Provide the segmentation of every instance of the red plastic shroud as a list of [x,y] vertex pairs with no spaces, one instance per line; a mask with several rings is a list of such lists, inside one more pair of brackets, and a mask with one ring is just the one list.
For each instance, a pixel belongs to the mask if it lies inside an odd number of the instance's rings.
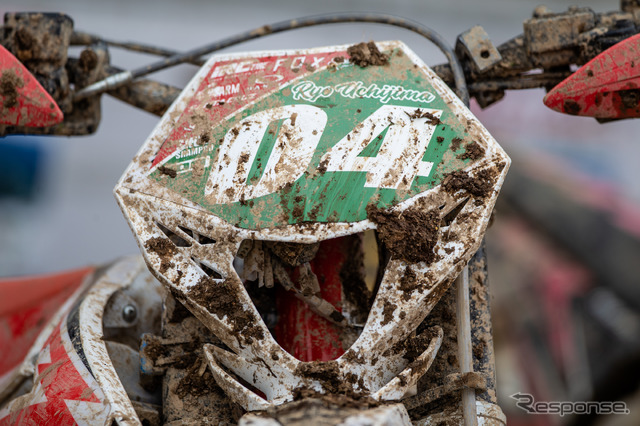
[[63,114],[56,103],[35,78],[10,52],[0,45],[0,124],[17,126],[36,127],[46,127],[56,125],[63,121]]
[[21,363],[40,332],[63,304],[95,268],[90,267],[54,274],[35,277],[0,279],[0,335],[0,377]]
[[[275,337],[279,344],[288,352],[301,361],[326,361],[336,359],[345,352],[341,340],[341,328],[337,326],[313,312],[306,303],[296,298],[293,292],[285,290],[280,286],[277,290],[277,306],[280,319],[276,326]],[[340,303],[342,299],[342,285],[340,273],[348,255],[348,246],[347,237],[321,241],[316,257],[310,262],[312,271],[317,275],[320,284],[322,297],[341,311]],[[295,283],[297,276],[297,270],[293,270],[292,278]]]
[[544,98],[544,104],[553,110],[573,115],[593,117],[603,119],[612,119],[635,118],[640,117],[640,33],[623,41],[602,52],[550,91]]

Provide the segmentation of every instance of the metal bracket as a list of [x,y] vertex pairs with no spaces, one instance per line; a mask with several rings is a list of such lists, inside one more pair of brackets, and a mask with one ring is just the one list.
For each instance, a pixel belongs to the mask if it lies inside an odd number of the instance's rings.
[[468,56],[478,73],[484,73],[502,60],[502,56],[492,42],[483,27],[479,26],[475,26],[459,35],[456,44],[456,52],[460,55],[462,53]]

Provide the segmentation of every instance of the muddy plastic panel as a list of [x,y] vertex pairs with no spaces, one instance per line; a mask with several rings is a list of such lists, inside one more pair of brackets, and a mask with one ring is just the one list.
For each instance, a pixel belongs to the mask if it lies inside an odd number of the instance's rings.
[[94,271],[92,267],[59,273],[32,277],[10,278],[0,279],[0,331],[0,364],[0,378],[8,373],[19,365],[26,355],[38,336],[62,305],[88,277]]
[[103,331],[103,314],[110,299],[116,292],[136,283],[141,278],[147,282],[152,280],[142,259],[137,255],[119,260],[85,282],[60,308],[38,338],[12,381],[7,381],[8,388],[13,381],[33,377],[33,386],[29,392],[7,403],[0,411],[0,424],[99,424],[110,425],[116,422],[122,425],[141,424],[109,355]]
[[[115,195],[155,276],[227,346],[223,349],[210,345],[205,350],[213,376],[228,395],[247,410],[260,410],[292,400],[296,391],[323,393],[350,392],[383,400],[402,398],[428,368],[440,345],[441,331],[435,328],[420,337],[422,352],[410,366],[405,356],[405,343],[478,248],[511,160],[457,97],[404,43],[394,41],[376,43],[387,59],[364,67],[356,63],[376,46],[358,51],[341,46],[304,50],[247,53],[212,57],[183,91],[144,144],[115,188]],[[301,362],[283,349],[272,336],[246,290],[236,262],[247,255],[247,246],[257,241],[310,244],[375,228],[391,254],[366,323],[354,344],[335,361]],[[272,279],[274,267],[266,264],[259,278],[268,286]],[[261,392],[256,393],[236,379],[235,374]]]

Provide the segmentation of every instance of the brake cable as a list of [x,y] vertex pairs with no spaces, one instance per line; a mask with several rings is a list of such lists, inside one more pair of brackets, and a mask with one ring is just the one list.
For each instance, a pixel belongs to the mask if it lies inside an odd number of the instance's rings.
[[376,23],[400,27],[414,32],[426,38],[436,45],[446,57],[451,67],[454,78],[456,92],[465,104],[469,104],[469,94],[463,70],[452,48],[441,35],[426,26],[407,19],[387,14],[346,12],[311,16],[283,21],[268,25],[214,42],[204,46],[171,56],[148,65],[132,70],[117,73],[90,85],[76,92],[73,97],[74,101],[82,99],[124,86],[136,79],[181,63],[197,61],[201,56],[235,45],[272,34],[302,28],[327,24],[356,22],[367,23]]

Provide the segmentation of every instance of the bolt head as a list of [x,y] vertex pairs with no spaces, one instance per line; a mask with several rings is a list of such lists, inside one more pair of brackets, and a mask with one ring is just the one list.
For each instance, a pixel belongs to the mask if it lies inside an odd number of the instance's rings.
[[125,321],[129,323],[133,323],[136,320],[137,316],[137,308],[130,304],[124,307],[122,311],[122,317]]

